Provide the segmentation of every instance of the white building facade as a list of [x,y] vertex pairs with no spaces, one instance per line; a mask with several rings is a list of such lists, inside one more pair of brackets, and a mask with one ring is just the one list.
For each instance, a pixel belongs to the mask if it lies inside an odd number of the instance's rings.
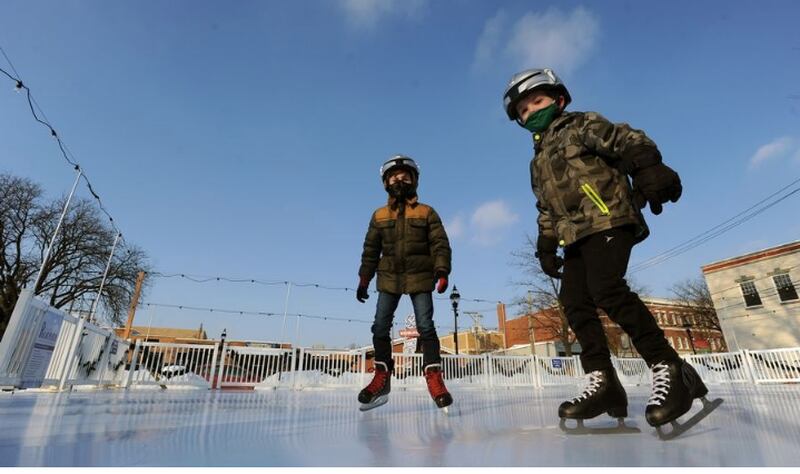
[[768,349],[800,346],[800,285],[800,240],[702,266],[702,270],[711,294],[722,329],[730,350],[749,349]]

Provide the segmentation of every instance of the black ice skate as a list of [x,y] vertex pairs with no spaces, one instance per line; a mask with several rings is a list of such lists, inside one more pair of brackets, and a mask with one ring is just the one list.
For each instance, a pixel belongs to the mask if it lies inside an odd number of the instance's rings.
[[424,368],[424,374],[429,392],[437,407],[443,409],[444,413],[448,413],[448,406],[452,405],[453,400],[451,395],[448,391],[444,384],[442,371],[440,364],[430,364]]
[[[561,420],[559,425],[562,430],[571,434],[592,434],[641,432],[638,428],[625,425],[624,419],[627,415],[627,397],[614,369],[605,369],[591,372],[587,374],[589,380],[581,395],[560,405],[558,413]],[[596,417],[606,412],[612,417],[617,418],[617,426],[609,427],[585,427],[582,420]],[[567,427],[566,419],[577,419],[577,427]]]
[[393,360],[388,363],[376,361],[374,369],[374,376],[371,382],[359,393],[358,399],[361,404],[360,411],[367,411],[380,406],[388,402],[388,395],[391,389],[390,384],[391,376],[394,365]]
[[[708,390],[693,367],[682,360],[668,362],[660,362],[651,367],[652,375],[651,395],[646,408],[646,420],[650,425],[655,427],[659,437],[663,440],[673,439],[686,431],[707,416],[724,401],[720,398],[710,401],[706,397]],[[701,398],[703,409],[681,424],[676,420],[689,411],[695,398]],[[661,427],[668,423],[672,423],[672,430],[666,432]]]

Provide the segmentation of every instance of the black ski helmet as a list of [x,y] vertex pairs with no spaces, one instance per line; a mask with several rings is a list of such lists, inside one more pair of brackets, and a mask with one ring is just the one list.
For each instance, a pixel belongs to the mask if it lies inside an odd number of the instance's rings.
[[520,100],[536,89],[545,89],[554,90],[565,98],[564,108],[571,102],[571,97],[565,85],[552,69],[545,68],[543,69],[531,69],[520,72],[514,75],[509,82],[506,88],[503,99],[505,111],[510,120],[515,120],[521,125],[516,109],[516,107]]

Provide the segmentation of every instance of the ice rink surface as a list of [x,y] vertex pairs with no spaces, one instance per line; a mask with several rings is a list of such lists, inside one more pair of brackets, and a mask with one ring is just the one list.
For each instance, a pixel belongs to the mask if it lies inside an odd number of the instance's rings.
[[[641,433],[619,434],[566,435],[558,427],[557,408],[562,400],[578,395],[578,387],[554,387],[543,389],[453,390],[455,402],[448,416],[438,410],[424,390],[392,391],[389,403],[370,412],[359,412],[355,390],[325,390],[236,392],[200,390],[143,390],[57,393],[30,392],[0,393],[0,465],[5,466],[791,466],[800,465],[800,385],[757,386],[743,385],[710,386],[709,399],[721,397],[726,401],[704,421],[677,439],[662,442],[644,420],[644,408],[649,394],[648,387],[628,388],[630,418],[627,425],[639,427]],[[615,421],[606,416],[587,422],[587,426],[613,426]],[[696,400],[693,412],[701,406]]]

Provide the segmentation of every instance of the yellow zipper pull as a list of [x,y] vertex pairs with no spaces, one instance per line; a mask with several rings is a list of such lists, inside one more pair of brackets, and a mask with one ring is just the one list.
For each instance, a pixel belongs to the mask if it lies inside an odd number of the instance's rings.
[[581,189],[599,209],[602,215],[610,215],[610,211],[605,203],[602,199],[588,183],[582,184]]

